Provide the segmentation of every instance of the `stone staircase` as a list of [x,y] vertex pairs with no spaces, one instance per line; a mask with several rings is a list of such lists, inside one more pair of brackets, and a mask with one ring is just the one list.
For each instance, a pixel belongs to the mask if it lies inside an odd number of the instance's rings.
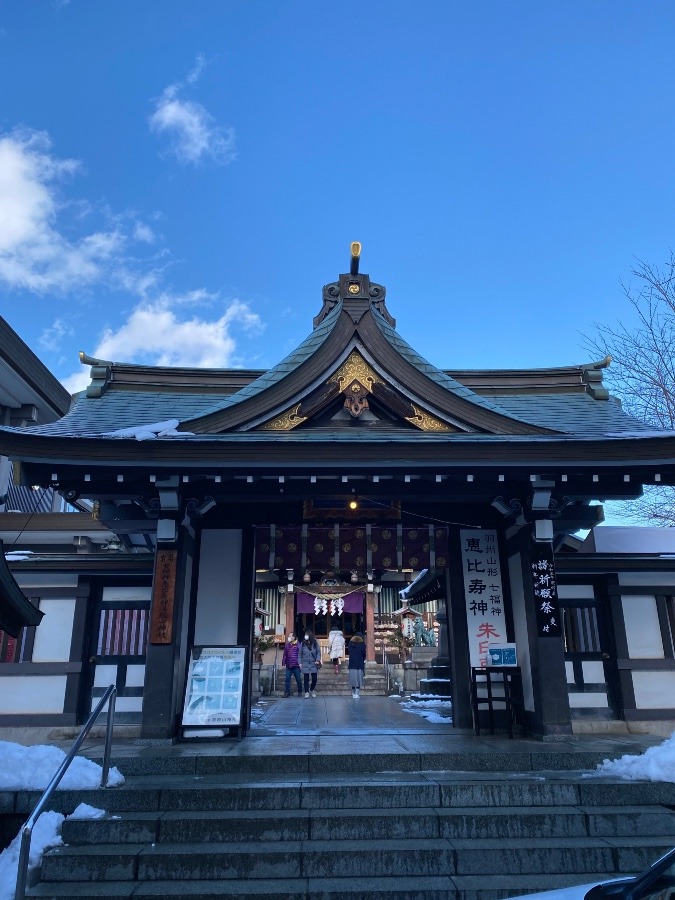
[[[64,822],[64,845],[44,856],[40,881],[27,896],[45,898],[216,897],[300,900],[489,900],[639,872],[675,843],[675,784],[582,779],[564,766],[594,765],[600,754],[537,753],[316,755],[228,756],[226,751],[192,755],[182,748],[180,754],[134,756],[114,760],[128,778],[122,787],[105,791],[57,791],[51,806],[69,814],[82,801],[107,809],[105,820]],[[34,793],[0,793],[0,808],[26,814],[38,798]],[[488,765],[502,771],[471,771]]]
[[[336,674],[332,665],[329,661],[323,663],[318,675],[317,692],[326,696],[334,696],[351,695],[348,678],[348,663],[344,660],[340,665],[340,672]],[[364,686],[361,690],[362,695],[371,695],[382,696],[386,695],[386,679],[383,665],[369,661],[366,665]],[[285,669],[281,668],[277,670],[277,676],[275,688],[277,694],[283,694],[284,689]],[[294,680],[290,684],[294,693],[296,689]]]

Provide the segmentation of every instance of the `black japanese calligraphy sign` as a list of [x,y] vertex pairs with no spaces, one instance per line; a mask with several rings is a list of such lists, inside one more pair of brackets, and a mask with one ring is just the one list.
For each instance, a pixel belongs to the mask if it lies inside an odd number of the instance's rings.
[[553,552],[551,545],[547,543],[534,543],[531,559],[532,580],[536,611],[538,637],[560,637],[562,633],[562,627]]

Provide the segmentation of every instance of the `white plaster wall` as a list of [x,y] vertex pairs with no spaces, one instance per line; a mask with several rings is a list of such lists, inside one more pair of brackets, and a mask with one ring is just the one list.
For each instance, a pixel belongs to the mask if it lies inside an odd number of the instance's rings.
[[534,711],[534,703],[533,688],[525,608],[521,561],[520,553],[509,557],[508,563],[515,637],[517,648],[517,656],[522,678],[524,708],[530,711]]
[[131,664],[127,666],[126,685],[128,687],[144,687],[145,671],[145,664]]
[[595,597],[593,585],[579,584],[562,584],[558,583],[557,587],[558,591],[558,596],[560,600],[569,599],[591,599]]
[[670,709],[675,707],[675,671],[646,671],[642,672],[633,672],[633,685],[636,704],[636,709]]
[[149,601],[151,597],[151,586],[130,586],[108,586],[103,588],[102,598],[103,602]]
[[59,574],[28,572],[15,573],[15,579],[22,589],[32,588],[53,587],[76,587],[78,583],[78,578],[77,574]]
[[634,659],[664,658],[664,653],[655,595],[624,595],[621,599],[628,646],[629,658]]
[[66,686],[66,675],[14,676],[0,676],[0,714],[6,715],[17,714],[25,715],[38,714],[63,714],[64,704]]
[[[143,699],[142,697],[122,697],[118,696],[116,699],[115,708],[115,713],[130,712],[141,712]],[[95,698],[95,702],[92,702],[92,709],[94,708],[97,702],[99,702],[99,698]]]
[[94,686],[99,687],[107,687],[111,684],[115,684],[117,675],[117,665],[105,665],[97,664],[95,668],[94,677]]
[[606,679],[604,665],[601,661],[594,661],[582,661],[582,672],[584,682],[588,684],[596,684],[605,683]]
[[41,598],[39,606],[40,610],[45,614],[41,624],[35,629],[35,638],[32,657],[32,662],[55,662],[68,661],[70,657],[75,606],[75,598]]
[[668,589],[663,593],[671,593],[675,594],[675,574],[671,572],[623,572],[619,574],[619,585],[634,586],[663,587]]
[[194,640],[195,645],[236,645],[239,608],[240,572],[242,541],[242,531],[233,529],[211,529],[202,532],[200,553]]
[[608,703],[607,694],[603,692],[589,693],[571,693],[569,695],[570,708],[608,708]]

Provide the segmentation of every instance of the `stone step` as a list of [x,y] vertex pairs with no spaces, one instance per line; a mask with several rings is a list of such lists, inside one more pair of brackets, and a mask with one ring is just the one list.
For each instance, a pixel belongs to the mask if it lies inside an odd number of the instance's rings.
[[186,882],[217,879],[344,878],[463,876],[561,874],[578,875],[603,872],[609,875],[640,871],[672,847],[672,834],[638,838],[530,838],[525,845],[521,839],[455,840],[429,839],[373,840],[363,844],[348,840],[283,841],[149,845],[112,844],[103,846],[59,847],[49,851],[43,857],[42,882],[182,880]]
[[320,878],[230,880],[194,881],[186,883],[173,881],[85,883],[40,884],[27,892],[27,896],[56,900],[95,900],[99,898],[160,897],[193,897],[205,900],[224,897],[237,898],[268,898],[272,900],[362,900],[367,897],[376,900],[497,900],[526,893],[543,891],[604,880],[608,873],[584,873],[580,875],[547,875],[469,876],[425,876],[361,878],[356,885],[352,878]]
[[[193,751],[191,743],[182,745],[180,754],[151,752],[126,755],[113,751],[112,763],[126,776],[153,775],[174,776],[211,776],[235,774],[255,774],[279,776],[284,773],[302,775],[326,773],[363,774],[404,770],[414,772],[437,773],[438,778],[449,777],[449,773],[480,773],[485,780],[504,781],[504,774],[517,773],[525,778],[535,773],[555,773],[591,771],[608,756],[606,752],[590,750],[572,753],[545,749],[519,750],[515,741],[512,750],[505,752],[496,749],[489,754],[438,748],[436,752],[382,752],[365,743],[361,753],[323,752],[319,754],[294,753],[290,748],[287,753],[262,756],[254,753],[245,755],[231,754],[231,744],[217,743],[207,746],[203,744]],[[574,782],[589,787],[603,785],[602,790],[611,793],[616,782],[589,778],[579,782],[578,777]],[[623,782],[623,789],[631,791],[639,797],[642,784]],[[101,749],[88,751],[87,756],[101,763]],[[672,786],[661,789],[664,796],[671,796]],[[472,783],[470,777],[463,780]],[[292,697],[289,702],[298,702]]]
[[94,820],[65,820],[62,830],[63,841],[68,844],[182,843],[241,841],[324,840],[363,840],[415,838],[480,839],[493,838],[645,836],[675,833],[675,812],[657,806],[617,808],[580,808],[564,807],[516,807],[485,811],[473,808],[460,809],[328,810],[288,809],[267,816],[260,811],[212,811],[152,813],[126,813],[119,817]]
[[[612,808],[656,806],[675,807],[675,784],[664,782],[624,782],[590,779],[580,781],[552,780],[548,781],[522,777],[496,781],[492,775],[465,780],[449,772],[420,778],[414,770],[396,781],[393,776],[370,776],[362,774],[336,773],[330,766],[331,757],[317,757],[325,767],[313,777],[310,772],[294,778],[292,773],[270,776],[253,774],[197,776],[192,778],[148,775],[127,778],[126,784],[114,789],[57,790],[50,801],[50,808],[68,814],[81,802],[104,808],[111,814],[127,812],[251,810],[402,809],[423,808],[493,810],[508,807],[603,807]],[[38,792],[0,792],[0,811],[29,815],[39,798]],[[391,771],[396,764],[395,758],[387,761]]]

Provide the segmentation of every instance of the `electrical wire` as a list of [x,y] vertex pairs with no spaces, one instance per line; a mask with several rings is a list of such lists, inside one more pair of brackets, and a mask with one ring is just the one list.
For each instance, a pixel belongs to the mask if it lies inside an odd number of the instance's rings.
[[36,512],[40,505],[45,495],[48,488],[44,487],[46,488],[42,488],[42,492],[38,498],[38,500],[20,532],[17,535],[9,550],[6,552],[11,552],[11,550],[15,545],[21,536],[28,526],[33,516]]
[[[484,526],[477,524],[479,525],[460,522],[449,521],[426,515],[418,514],[406,510],[402,510],[401,513],[409,516],[413,516],[424,520],[434,522],[445,525],[452,525],[470,528],[480,529]],[[360,498],[383,508],[392,509],[389,505],[362,494],[358,494]]]

